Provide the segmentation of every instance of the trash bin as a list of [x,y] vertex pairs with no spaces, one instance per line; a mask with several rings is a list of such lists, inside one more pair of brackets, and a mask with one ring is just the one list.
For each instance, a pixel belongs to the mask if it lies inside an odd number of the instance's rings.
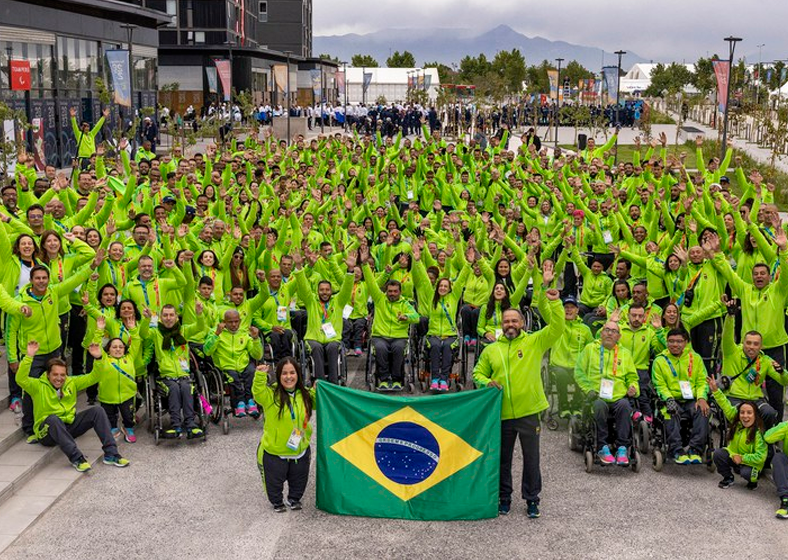
[[581,151],[585,150],[587,145],[587,135],[585,134],[578,134],[578,150]]

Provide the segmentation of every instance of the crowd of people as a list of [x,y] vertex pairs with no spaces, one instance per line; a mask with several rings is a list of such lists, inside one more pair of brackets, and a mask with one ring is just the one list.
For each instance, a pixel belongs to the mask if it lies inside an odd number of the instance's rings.
[[[298,509],[309,476],[311,416],[318,403],[294,354],[300,340],[309,353],[316,380],[338,383],[340,362],[374,352],[374,387],[387,393],[403,390],[405,353],[414,336],[425,345],[428,390],[441,395],[450,389],[458,347],[475,351],[474,383],[503,391],[500,514],[509,513],[512,498],[511,455],[518,436],[524,451],[523,497],[530,517],[539,517],[539,430],[554,384],[560,418],[586,418],[595,427],[596,459],[603,464],[629,464],[633,422],[666,422],[668,458],[683,466],[701,462],[708,435],[712,399],[730,427],[726,443],[712,453],[726,489],[738,472],[752,488],[770,464],[781,501],[777,516],[788,519],[788,461],[777,443],[788,438],[784,409],[788,275],[782,273],[788,242],[774,200],[774,186],[736,161],[706,157],[698,143],[697,171],[689,171],[656,140],[617,165],[611,152],[617,137],[575,153],[538,149],[534,135],[523,135],[520,147],[508,150],[509,127],[483,146],[473,139],[448,143],[422,113],[413,140],[399,130],[383,135],[377,127],[289,143],[266,134],[188,155],[178,146],[160,155],[146,147],[111,160],[95,142],[89,124],[73,125],[81,134],[79,162],[70,178],[49,167],[39,176],[30,157],[20,153],[14,175],[5,178],[0,209],[0,292],[12,409],[23,413],[23,428],[30,444],[58,445],[80,472],[91,468],[73,438],[93,427],[103,443],[105,464],[125,467],[115,440],[136,443],[135,418],[146,377],[162,391],[169,418],[165,438],[200,438],[204,429],[196,420],[192,352],[201,353],[227,376],[235,418],[266,416],[258,461],[268,497],[277,512],[286,510],[282,487],[288,482],[288,507]],[[93,408],[76,413],[77,393],[84,389]],[[543,384],[540,363],[549,350],[550,379]],[[732,163],[741,195],[736,197],[726,174]],[[690,441],[682,439],[681,419],[689,423]]]

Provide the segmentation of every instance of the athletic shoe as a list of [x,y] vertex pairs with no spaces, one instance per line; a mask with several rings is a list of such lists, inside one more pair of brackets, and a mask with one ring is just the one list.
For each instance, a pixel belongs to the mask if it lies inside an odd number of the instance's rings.
[[15,413],[21,413],[22,411],[22,402],[20,398],[16,397],[12,398],[8,409]]
[[505,502],[501,501],[500,503],[499,501],[499,515],[508,515],[511,507],[510,502]]
[[652,424],[653,422],[653,416],[652,416],[646,415],[648,416],[644,416],[645,421],[649,424]]
[[290,509],[296,511],[300,510],[302,509],[302,505],[300,501],[296,500],[295,501],[289,502],[288,503]]
[[120,468],[124,468],[130,465],[129,460],[118,455],[114,456],[109,456],[105,455],[102,462],[106,465],[114,466]]
[[119,429],[117,428],[111,428],[111,433],[114,439],[119,439],[121,435],[121,433]]
[[378,390],[381,391],[390,391],[392,386],[390,382],[386,381],[380,381],[378,385]]
[[204,433],[203,430],[197,427],[194,427],[187,430],[187,439],[192,439],[199,438],[203,437]]
[[442,380],[439,383],[439,391],[448,391],[449,389],[448,383],[446,381]]
[[94,397],[90,397],[87,402],[88,406],[94,406],[96,403],[96,398]]
[[170,439],[177,439],[181,437],[182,433],[182,429],[180,428],[171,428],[164,431],[163,434],[164,437]]
[[465,335],[463,339],[464,344],[469,345],[471,339],[469,335]]
[[527,517],[533,519],[540,517],[539,504],[534,501],[527,501]]
[[473,338],[471,338],[470,343],[469,342],[470,347],[476,347],[477,343],[477,339]]
[[248,415],[255,419],[260,418],[260,412],[258,407],[254,400],[250,399],[247,404],[247,411]]
[[125,428],[125,434],[124,438],[127,443],[132,443],[130,444],[136,443],[137,439],[134,433],[134,432],[133,428]]
[[431,382],[430,386],[430,390],[433,391],[438,391],[439,389],[439,383],[437,379],[433,379]]
[[611,453],[609,446],[605,445],[599,450],[598,455],[599,459],[602,464],[615,464],[616,460]]
[[788,498],[782,498],[780,508],[776,512],[776,517],[780,519],[788,519]]
[[40,443],[38,438],[35,434],[30,434],[26,439],[26,443],[29,444],[36,444]]
[[629,462],[628,455],[626,447],[622,446],[618,448],[616,455],[616,464],[620,466],[628,466]]
[[362,348],[358,347],[359,348],[355,348],[355,355],[358,357],[363,355],[363,351]]
[[641,412],[639,411],[635,411],[632,416],[632,418],[633,422],[637,423],[642,417],[643,416]]
[[571,415],[571,412],[568,410],[563,410],[559,412],[559,418],[562,419],[569,419]]
[[758,484],[757,480],[756,482],[748,482],[746,486],[747,489],[749,490],[753,490],[757,489],[758,485]]
[[690,465],[691,464],[701,464],[702,460],[701,456],[696,453],[691,452],[688,457]]
[[731,477],[727,477],[722,480],[718,483],[718,487],[722,489],[727,489],[734,485],[734,479],[731,475]]
[[676,464],[683,465],[687,465],[691,463],[691,460],[689,455],[682,453],[677,453],[675,456],[674,461]]
[[394,391],[402,391],[403,387],[402,383],[398,381],[395,381],[391,383],[391,390]]
[[274,512],[279,513],[283,513],[287,511],[287,507],[283,504],[278,504],[273,506],[273,508]]
[[242,418],[246,417],[246,406],[244,402],[243,401],[239,401],[234,410],[234,415],[238,418]]
[[79,473],[84,473],[91,470],[91,466],[89,462],[82,456],[72,463],[72,465]]

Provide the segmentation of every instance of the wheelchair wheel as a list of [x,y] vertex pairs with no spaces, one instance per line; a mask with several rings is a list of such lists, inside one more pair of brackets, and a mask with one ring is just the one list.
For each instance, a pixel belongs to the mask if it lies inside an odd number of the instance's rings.
[[708,446],[704,453],[704,462],[706,465],[708,471],[712,473],[716,472],[716,465],[713,460],[713,454],[714,450]]
[[558,422],[552,415],[548,415],[548,418],[546,422],[546,427],[547,425],[548,430],[553,431],[557,430],[559,426]]
[[160,430],[157,426],[153,431],[154,442],[157,447],[159,444],[161,439]]
[[642,467],[642,463],[641,461],[642,457],[639,451],[635,449],[632,454],[632,458],[630,462],[631,469],[636,473],[640,472]]
[[638,443],[637,447],[640,452],[644,454],[648,454],[650,450],[650,442],[651,432],[649,424],[645,420],[641,420],[638,424],[637,428],[638,438]]
[[582,442],[580,433],[580,420],[576,416],[572,416],[569,421],[568,430],[569,449],[573,451],[580,451],[582,447]]
[[653,451],[653,457],[652,464],[654,471],[659,472],[663,469],[664,463],[664,458],[663,453],[661,449],[656,449],[656,447]]
[[222,431],[224,435],[228,435],[230,430],[230,425],[229,416],[225,415],[224,414],[221,422],[222,430]]
[[584,455],[584,459],[585,469],[587,473],[591,473],[593,469],[594,459],[592,451],[586,450]]
[[154,398],[154,381],[149,378],[146,381],[146,405],[148,417],[147,420],[147,429],[149,433],[154,433],[156,421],[155,415],[157,414]]

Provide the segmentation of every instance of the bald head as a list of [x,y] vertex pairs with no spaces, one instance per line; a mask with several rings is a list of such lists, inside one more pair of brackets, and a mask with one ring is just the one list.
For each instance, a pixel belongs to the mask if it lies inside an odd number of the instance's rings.
[[227,310],[224,315],[224,319],[225,327],[229,332],[235,333],[238,329],[240,325],[240,313],[236,310]]

